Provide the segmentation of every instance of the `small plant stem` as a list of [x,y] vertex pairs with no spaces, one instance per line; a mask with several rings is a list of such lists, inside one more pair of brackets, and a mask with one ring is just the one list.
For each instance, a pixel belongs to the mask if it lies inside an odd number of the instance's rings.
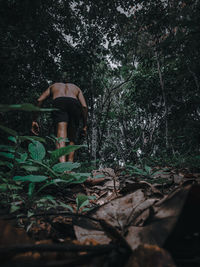
[[10,179],[12,179],[15,174],[16,169],[17,165],[17,161],[15,160],[17,155],[17,151],[20,144],[20,140],[19,142],[17,135],[16,137],[17,143],[16,144],[14,154],[13,162],[13,166],[10,172]]

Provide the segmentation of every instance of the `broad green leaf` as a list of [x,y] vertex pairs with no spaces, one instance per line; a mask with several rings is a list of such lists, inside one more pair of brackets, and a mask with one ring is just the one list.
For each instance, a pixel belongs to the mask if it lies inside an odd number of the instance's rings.
[[41,161],[45,156],[46,152],[45,148],[44,148],[43,144],[38,141],[33,141],[35,142],[30,143],[28,147],[28,149],[33,160]]
[[78,179],[73,179],[68,183],[73,184],[77,184],[84,183],[87,179],[87,177],[81,177]]
[[16,181],[20,181],[24,182],[26,181],[31,182],[35,183],[33,182],[42,182],[48,179],[48,177],[40,175],[28,175],[26,176],[17,176],[13,177],[13,180]]
[[69,183],[75,184],[77,183],[81,183],[85,182],[90,175],[90,173],[73,173],[75,174],[70,174],[70,176],[72,179],[73,180]]
[[8,139],[9,140],[15,143],[17,143],[17,139],[13,136],[9,136]]
[[64,183],[68,184],[74,179],[72,178],[71,178],[67,180],[61,179],[55,179],[50,183],[56,185],[58,184],[56,183]]
[[91,174],[89,173],[74,173],[69,175],[71,175],[71,176],[77,179],[81,178],[82,177],[86,177],[86,178],[90,177]]
[[46,142],[44,138],[36,136],[19,136],[19,138],[18,136],[19,140],[24,141],[28,140],[31,141],[35,141],[44,142],[45,143]]
[[22,169],[26,169],[25,170],[30,172],[34,172],[39,170],[39,167],[31,165],[22,165],[20,166]]
[[62,156],[64,155],[68,155],[72,152],[82,147],[86,147],[85,146],[79,145],[67,145],[69,146],[58,148],[60,149],[57,149],[51,153],[51,159],[52,161],[56,160]]
[[68,138],[64,138],[60,137],[55,139],[57,140],[56,141],[59,143],[63,142],[63,141],[67,143],[68,141],[69,143],[69,139]]
[[57,138],[56,136],[53,135],[49,136],[46,137],[55,143],[57,143],[55,142],[59,143],[63,141],[67,142],[66,143],[70,141],[68,140],[70,139],[61,137]]
[[65,171],[71,171],[73,169],[80,167],[80,164],[79,163],[67,162],[64,162],[56,164],[51,168],[56,172],[63,173]]
[[76,200],[77,207],[77,211],[82,207],[88,205],[89,203],[88,196],[83,194],[78,194]]
[[1,129],[7,133],[13,136],[18,136],[18,133],[15,131],[7,127],[0,125],[0,129]]
[[15,150],[16,149],[12,146],[2,145],[0,145],[0,150],[6,151],[9,152],[14,152]]
[[2,156],[10,159],[14,159],[14,155],[11,153],[4,152],[0,152],[0,156]]

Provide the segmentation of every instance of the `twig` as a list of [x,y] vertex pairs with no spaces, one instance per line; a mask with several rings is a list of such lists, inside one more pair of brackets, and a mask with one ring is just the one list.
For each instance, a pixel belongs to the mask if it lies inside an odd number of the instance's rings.
[[117,197],[119,196],[117,192],[116,185],[116,176],[110,174],[109,172],[105,171],[103,172],[105,173],[110,176],[111,176],[112,180],[113,178],[113,183],[114,191]]
[[77,217],[89,219],[94,221],[99,222],[99,220],[95,218],[91,217],[87,215],[74,213],[64,211],[61,211],[57,212],[52,212],[38,213],[34,214],[29,217],[26,216],[28,215],[12,216],[11,216],[7,218],[4,217],[3,219],[7,220],[20,219],[36,217],[40,217],[53,216],[60,216],[60,215],[68,217]]
[[37,251],[38,252],[74,252],[93,251],[97,251],[103,253],[107,252],[116,248],[116,245],[95,245],[97,246],[91,245],[83,245],[69,244],[71,245],[63,244],[44,244],[34,245],[30,244],[32,245],[20,245],[12,246],[0,247],[0,254],[17,253],[23,253],[31,251],[33,252]]
[[[76,253],[76,255],[72,256],[70,256],[70,258],[63,260],[50,260],[49,262],[39,261],[38,260],[34,261],[33,260],[29,261],[21,262],[23,261],[16,262],[12,262],[12,267],[61,267],[72,266],[76,266],[80,264],[83,265],[83,263],[87,263],[96,256],[100,255],[99,254],[98,252],[89,252],[89,253],[82,255]],[[10,262],[9,262],[2,265],[0,266],[3,267],[11,267]],[[74,265],[75,264],[77,265]]]
[[[50,212],[49,213],[41,214],[34,214],[34,215],[30,217],[34,217],[49,216],[55,215],[53,216],[63,215],[71,217],[77,217],[92,220],[99,223],[102,228],[103,231],[114,240],[118,242],[115,242],[120,245],[122,248],[126,249],[128,253],[131,252],[132,252],[132,250],[130,246],[124,238],[112,225],[108,224],[105,220],[101,219],[97,219],[86,215],[80,214],[76,214],[68,212],[60,212],[56,213]],[[96,251],[97,248],[93,250],[92,247],[94,246],[74,246],[74,251],[78,251],[86,249],[91,250],[89,251]],[[49,249],[53,246],[51,245],[45,245],[43,248],[41,244],[41,249],[45,249],[49,248]],[[95,246],[103,249],[105,249],[103,246],[104,245],[100,246]],[[66,250],[66,246],[65,248],[61,246],[60,245],[60,249]],[[27,218],[27,216],[21,216],[17,218]],[[34,250],[34,247],[37,249],[39,248],[38,246],[33,246],[32,247]],[[31,247],[27,247],[27,251],[29,251]],[[0,248],[0,254],[4,252],[1,252],[3,248]],[[71,250],[69,251],[73,251],[73,247],[71,245]],[[22,248],[26,249],[26,245]],[[12,247],[8,248],[12,250]],[[106,250],[108,248],[106,245]],[[19,250],[21,248],[20,246]]]

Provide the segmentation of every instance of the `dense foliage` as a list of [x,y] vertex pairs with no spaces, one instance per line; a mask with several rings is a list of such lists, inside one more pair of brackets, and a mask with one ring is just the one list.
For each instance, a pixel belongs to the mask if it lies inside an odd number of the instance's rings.
[[[125,1],[119,0],[107,1],[75,0],[71,1],[39,0],[0,0],[0,6],[1,42],[0,57],[2,104],[13,104],[27,102],[33,103],[43,90],[50,84],[56,81],[67,81],[77,84],[83,91],[86,97],[89,108],[89,126],[87,142],[89,147],[89,152],[84,154],[78,153],[80,161],[99,160],[105,164],[124,162],[135,162],[143,158],[155,158],[157,162],[179,159],[184,162],[199,155],[200,127],[199,109],[200,97],[199,85],[200,69],[199,57],[200,37],[199,27],[200,19],[200,1],[154,0],[150,1]],[[0,122],[13,127],[23,135],[29,134],[31,117],[29,113],[2,113]],[[42,116],[42,135],[49,135],[51,131],[51,114]],[[45,106],[51,105],[50,100]]]

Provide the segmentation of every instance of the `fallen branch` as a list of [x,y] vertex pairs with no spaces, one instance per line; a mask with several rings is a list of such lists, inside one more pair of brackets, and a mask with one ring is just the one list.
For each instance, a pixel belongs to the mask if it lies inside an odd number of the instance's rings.
[[12,246],[0,247],[0,254],[4,255],[10,253],[16,253],[14,254],[29,252],[29,251],[36,252],[34,251],[41,252],[77,252],[96,251],[102,253],[108,252],[116,248],[116,245],[95,245],[97,246],[91,245],[83,245],[69,244],[71,245],[63,244],[44,244],[34,245],[30,244],[32,245],[18,245]]

